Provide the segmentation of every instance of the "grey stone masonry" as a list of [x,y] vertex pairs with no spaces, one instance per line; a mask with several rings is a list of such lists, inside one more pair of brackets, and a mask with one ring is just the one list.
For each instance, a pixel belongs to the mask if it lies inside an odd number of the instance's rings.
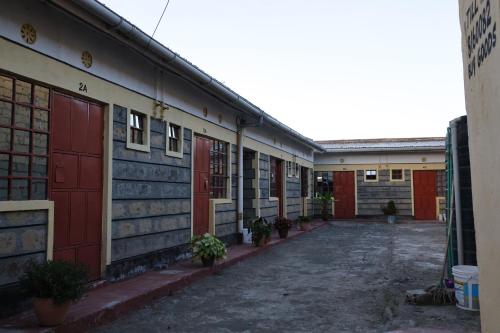
[[287,211],[287,218],[293,220],[297,220],[300,215],[301,205],[300,201],[301,199],[301,185],[300,178],[292,177],[285,177],[286,179]]
[[393,200],[399,212],[398,215],[408,216],[412,216],[411,187],[411,170],[404,170],[404,181],[390,181],[390,170],[378,170],[378,182],[364,182],[364,170],[357,170],[357,189],[358,211],[358,215],[364,216],[383,215],[381,207],[386,206],[389,200]]
[[31,260],[38,261],[42,261],[46,259],[47,240],[48,210],[34,210],[32,211],[24,211],[0,212],[0,286],[2,286],[17,282],[18,278],[22,274],[24,265]]
[[255,189],[253,183],[256,173],[253,167],[253,163],[256,156],[255,152],[245,151],[244,155],[243,164],[243,191],[244,221],[247,222],[252,220],[256,217],[256,213],[255,208],[253,204],[255,197]]
[[278,201],[269,201],[269,155],[261,153],[259,162],[260,174],[259,184],[260,186],[260,207],[261,217],[266,218],[270,223],[274,221],[278,214]]
[[183,158],[178,158],[166,156],[166,126],[164,121],[151,118],[150,129],[150,152],[143,152],[126,148],[127,112],[125,108],[115,105],[114,110],[113,139],[113,170],[112,193],[112,245],[111,256],[113,262],[189,243],[191,231],[191,129],[184,128]]

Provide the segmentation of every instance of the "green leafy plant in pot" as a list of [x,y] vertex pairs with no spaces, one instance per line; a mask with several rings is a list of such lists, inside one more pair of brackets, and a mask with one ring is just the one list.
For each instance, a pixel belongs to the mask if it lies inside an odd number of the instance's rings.
[[310,230],[311,226],[311,221],[309,217],[305,216],[299,216],[298,221],[299,219],[299,227],[301,231],[305,231]]
[[271,235],[272,231],[272,225],[267,222],[264,218],[258,218],[251,222],[249,226],[249,230],[251,231],[252,235],[252,243],[256,246],[263,246],[267,242]]
[[388,223],[393,224],[396,222],[396,216],[398,212],[394,201],[392,200],[391,200],[387,203],[387,207],[382,207],[383,214],[387,216],[387,219]]
[[205,267],[212,267],[217,259],[225,258],[227,254],[227,250],[225,244],[215,236],[205,233],[204,235],[194,236],[191,241],[190,244],[193,252],[193,256],[200,258],[202,262]]
[[21,288],[25,294],[34,298],[33,302],[35,313],[41,326],[56,326],[61,324],[65,318],[72,301],[77,301],[82,297],[86,290],[88,278],[88,272],[86,267],[81,264],[76,264],[64,261],[47,261],[41,263],[29,262],[26,267],[24,273],[20,278],[20,284]]
[[289,229],[291,229],[292,225],[292,221],[286,218],[281,217],[277,217],[275,220],[274,226],[278,231],[278,233],[281,239],[283,239],[287,238]]
[[331,202],[333,199],[333,198],[332,194],[328,192],[329,193],[325,193],[320,196],[321,206],[321,212],[322,220],[324,221],[328,221],[329,217],[328,210],[328,206]]

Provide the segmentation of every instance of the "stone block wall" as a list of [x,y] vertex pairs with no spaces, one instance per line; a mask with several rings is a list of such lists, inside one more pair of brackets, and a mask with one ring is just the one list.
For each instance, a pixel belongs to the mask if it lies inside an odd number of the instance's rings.
[[286,177],[286,194],[287,198],[286,202],[287,206],[287,218],[293,220],[297,220],[301,213],[301,185],[300,178],[292,177]]
[[357,184],[358,208],[358,215],[365,216],[383,215],[381,207],[387,205],[388,201],[394,200],[396,206],[399,211],[399,215],[408,216],[412,216],[411,170],[404,170],[404,181],[390,181],[390,170],[379,170],[378,175],[379,178],[377,182],[364,182],[364,170],[357,170],[356,178]]
[[253,202],[255,198],[255,190],[253,182],[255,178],[255,171],[253,167],[253,163],[255,158],[255,152],[245,151],[244,155],[243,164],[243,187],[244,191],[243,198],[244,217],[245,225],[248,221],[252,221],[256,216],[256,212],[254,207]]
[[26,211],[0,212],[0,287],[11,284],[16,283],[19,277],[23,272],[23,268],[27,262],[31,260],[40,262],[46,259],[47,242],[48,210],[33,210]]
[[144,152],[126,149],[126,109],[115,105],[114,110],[113,139],[112,219],[112,243],[111,258],[114,265],[126,259],[135,258],[136,265],[127,264],[127,268],[110,269],[112,275],[121,274],[129,275],[125,270],[133,271],[140,270],[147,266],[155,266],[158,261],[164,261],[169,259],[159,255],[156,260],[146,259],[142,262],[138,257],[159,251],[184,245],[189,242],[191,231],[191,130],[184,127],[183,159],[165,156],[165,122],[151,118],[150,129],[150,152]]
[[259,162],[260,174],[259,184],[260,188],[260,205],[261,217],[265,218],[269,222],[274,222],[274,220],[278,214],[278,201],[269,201],[269,155],[261,153]]

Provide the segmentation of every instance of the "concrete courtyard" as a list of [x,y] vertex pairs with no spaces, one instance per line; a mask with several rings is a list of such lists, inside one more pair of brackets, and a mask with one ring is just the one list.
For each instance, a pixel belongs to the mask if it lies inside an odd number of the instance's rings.
[[415,306],[404,304],[405,290],[423,288],[434,284],[438,281],[443,261],[445,236],[443,224],[410,224],[390,225],[378,223],[333,222],[324,227],[275,247],[258,256],[243,261],[176,293],[129,314],[125,317],[100,328],[101,332],[340,332],[381,332],[419,328],[425,331],[431,328],[455,332],[480,332],[479,314],[460,310],[453,306]]

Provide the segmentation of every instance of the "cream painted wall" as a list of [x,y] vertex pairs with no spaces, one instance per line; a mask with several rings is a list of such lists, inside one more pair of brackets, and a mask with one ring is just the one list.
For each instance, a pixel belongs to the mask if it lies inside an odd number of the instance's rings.
[[428,163],[445,163],[445,158],[444,151],[442,152],[427,152],[405,153],[356,153],[358,154],[350,153],[335,153],[315,154],[315,165],[332,164],[344,165],[355,164],[392,164],[397,163],[401,164]]
[[[498,37],[500,37],[500,0],[459,0],[459,11],[462,36],[462,50],[464,74],[464,83],[468,121],[469,143],[476,240],[478,266],[479,266],[481,321],[482,331],[489,333],[500,332],[500,257],[499,253],[500,245],[500,223],[498,205],[500,201],[500,178],[498,174],[500,167],[500,156],[499,152],[500,138],[500,48]],[[486,34],[482,34],[477,47],[472,48],[470,57],[467,41],[473,28],[479,20],[484,8],[487,15],[486,22],[491,22],[486,28]],[[472,18],[466,14],[471,12],[472,4],[479,6],[477,14]],[[487,58],[479,64],[482,46],[486,44],[486,52]],[[475,71],[469,75],[469,66],[475,62]],[[487,41],[490,33],[491,43]]]

